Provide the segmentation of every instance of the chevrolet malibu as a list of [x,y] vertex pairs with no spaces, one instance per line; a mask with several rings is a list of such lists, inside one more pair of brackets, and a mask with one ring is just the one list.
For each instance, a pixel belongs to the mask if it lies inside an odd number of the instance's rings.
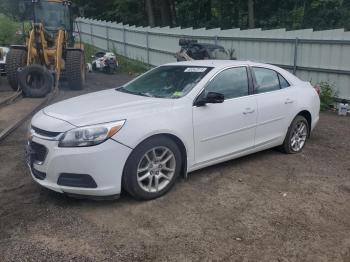
[[302,81],[287,71],[271,65],[240,61],[193,61],[167,64],[153,69],[121,87],[80,96],[51,105],[38,112],[32,119],[27,150],[27,160],[33,179],[41,185],[55,191],[77,197],[91,197],[96,198],[117,197],[123,189],[137,199],[148,200],[162,196],[171,189],[179,176],[201,168],[270,148],[278,147],[288,154],[300,153],[319,119],[320,100],[317,93],[309,83]]

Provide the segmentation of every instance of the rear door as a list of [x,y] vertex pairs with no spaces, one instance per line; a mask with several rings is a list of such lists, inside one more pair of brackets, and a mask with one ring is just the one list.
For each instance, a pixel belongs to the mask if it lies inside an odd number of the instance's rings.
[[271,146],[278,145],[282,143],[285,137],[289,125],[290,117],[290,113],[292,112],[294,100],[293,89],[284,77],[279,73],[271,69],[260,67],[252,67],[252,70],[254,79],[255,95],[258,107],[257,124],[255,140],[255,146],[257,147],[270,145]]
[[200,164],[207,161],[214,160],[236,153],[241,152],[254,146],[254,139],[257,114],[257,106],[255,97],[249,95],[249,81],[247,67],[236,67],[223,70],[210,82],[203,92],[216,92],[225,95],[225,101],[220,104],[209,104],[199,107],[193,106],[193,119],[196,163]]

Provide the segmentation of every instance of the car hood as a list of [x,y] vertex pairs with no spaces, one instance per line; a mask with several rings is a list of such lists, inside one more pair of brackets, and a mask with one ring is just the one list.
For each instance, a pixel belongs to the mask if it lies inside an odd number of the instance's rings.
[[148,116],[152,117],[161,110],[171,110],[173,103],[173,99],[164,99],[147,97],[123,93],[115,90],[116,89],[110,89],[76,97],[57,103],[47,107],[43,110],[46,115],[68,122],[76,126],[83,126],[110,122],[139,117],[144,117]]

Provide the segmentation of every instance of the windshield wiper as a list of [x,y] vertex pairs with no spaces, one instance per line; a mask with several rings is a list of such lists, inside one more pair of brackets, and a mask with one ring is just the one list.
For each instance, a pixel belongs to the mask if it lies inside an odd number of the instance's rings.
[[154,97],[151,94],[147,93],[138,92],[130,91],[126,89],[122,86],[122,87],[117,88],[114,90],[130,94],[143,96],[148,97]]

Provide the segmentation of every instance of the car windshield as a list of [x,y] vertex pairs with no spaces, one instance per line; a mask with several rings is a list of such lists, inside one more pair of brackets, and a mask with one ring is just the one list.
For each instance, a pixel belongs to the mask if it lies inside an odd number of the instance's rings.
[[45,1],[41,1],[35,4],[35,15],[36,21],[43,23],[46,29],[50,31],[56,31],[61,28],[65,29],[66,30],[70,30],[70,23],[68,6],[62,3],[51,2]]
[[184,96],[191,91],[198,82],[202,80],[205,75],[213,68],[209,67],[181,66],[162,66],[146,73],[137,79],[124,86],[117,89],[118,91],[132,94],[152,97],[177,99]]

